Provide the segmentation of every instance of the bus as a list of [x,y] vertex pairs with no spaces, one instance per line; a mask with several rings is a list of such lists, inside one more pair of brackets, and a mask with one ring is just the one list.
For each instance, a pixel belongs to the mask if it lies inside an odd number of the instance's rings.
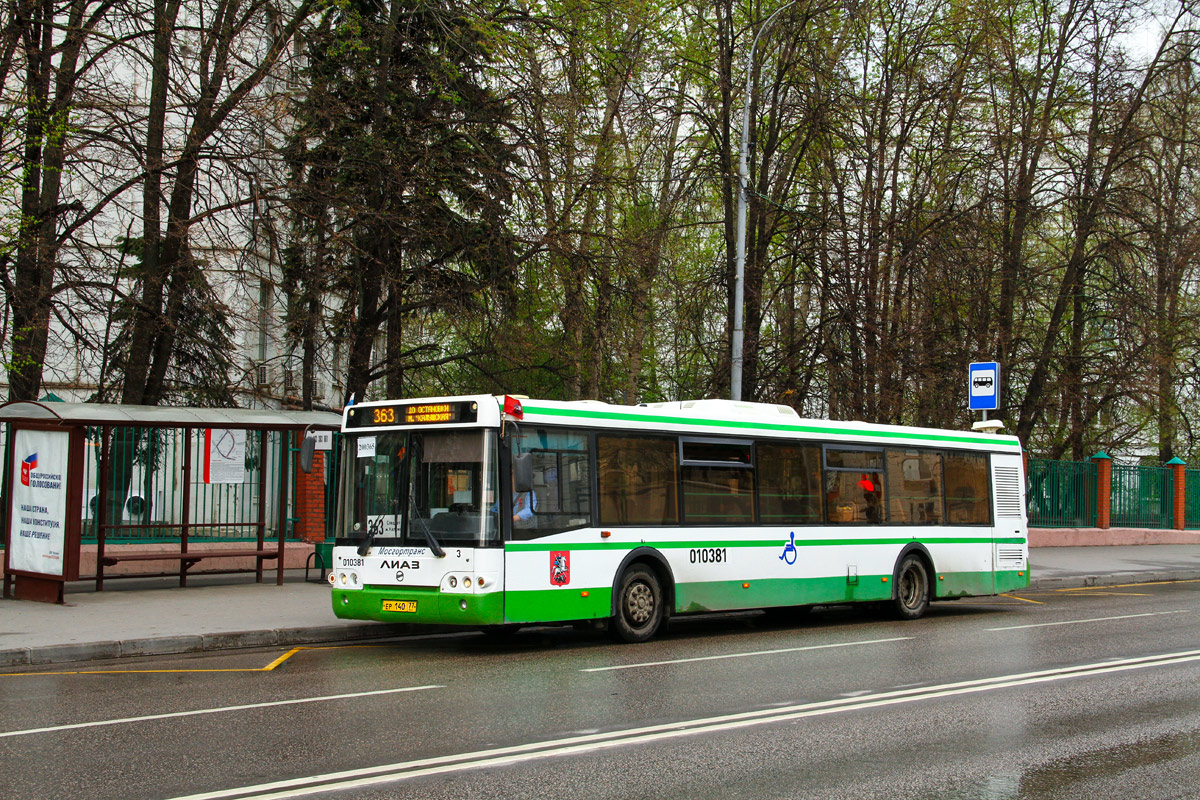
[[1018,439],[1006,435],[804,419],[788,406],[711,399],[621,406],[595,401],[570,402],[484,395],[358,403],[344,409],[332,572],[332,609],[340,618],[505,630],[554,622],[607,627],[618,639],[636,643],[651,638],[675,615],[744,609],[785,609],[849,603],[878,603],[902,619],[919,619],[933,601],[998,594],[1029,586],[1023,457]]

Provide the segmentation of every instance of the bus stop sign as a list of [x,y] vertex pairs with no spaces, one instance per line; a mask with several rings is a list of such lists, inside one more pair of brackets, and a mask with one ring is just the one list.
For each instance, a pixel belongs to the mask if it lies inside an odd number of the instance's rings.
[[1000,383],[1000,372],[998,362],[977,362],[969,364],[969,410],[996,410],[998,406]]

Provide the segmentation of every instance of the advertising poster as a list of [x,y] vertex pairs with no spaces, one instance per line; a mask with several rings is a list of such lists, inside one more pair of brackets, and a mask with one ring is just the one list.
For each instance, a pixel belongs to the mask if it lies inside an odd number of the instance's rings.
[[234,429],[205,429],[204,467],[203,471],[205,484],[241,484],[245,479],[246,430]]
[[17,429],[14,433],[13,450],[15,461],[11,493],[11,550],[9,563],[12,570],[60,577],[64,575],[66,553],[67,495],[66,481],[70,435],[67,431],[42,431]]

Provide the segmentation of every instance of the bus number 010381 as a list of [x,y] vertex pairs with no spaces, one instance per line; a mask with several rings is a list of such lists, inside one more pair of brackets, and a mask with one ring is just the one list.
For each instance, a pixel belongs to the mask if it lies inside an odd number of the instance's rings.
[[692,564],[701,563],[723,563],[728,561],[727,548],[702,548],[700,549],[691,549],[689,553],[689,559]]

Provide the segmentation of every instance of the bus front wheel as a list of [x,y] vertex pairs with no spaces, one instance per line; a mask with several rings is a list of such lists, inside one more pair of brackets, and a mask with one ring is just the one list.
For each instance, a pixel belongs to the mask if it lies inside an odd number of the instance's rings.
[[923,560],[915,554],[908,554],[901,562],[896,574],[894,598],[892,602],[893,612],[897,618],[904,620],[914,620],[920,618],[928,608],[930,592],[929,574]]
[[622,641],[633,643],[646,641],[657,632],[664,618],[663,591],[656,575],[647,566],[635,565],[623,574],[618,586],[616,612],[613,618],[612,632]]

